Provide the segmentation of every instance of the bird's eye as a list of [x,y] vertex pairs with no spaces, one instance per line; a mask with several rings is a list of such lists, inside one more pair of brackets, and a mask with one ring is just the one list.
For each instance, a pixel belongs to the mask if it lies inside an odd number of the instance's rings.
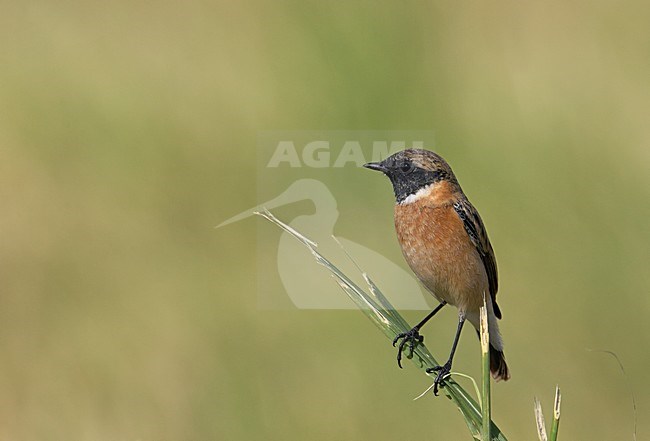
[[407,173],[412,170],[412,165],[410,162],[406,161],[401,164],[400,169],[403,173]]

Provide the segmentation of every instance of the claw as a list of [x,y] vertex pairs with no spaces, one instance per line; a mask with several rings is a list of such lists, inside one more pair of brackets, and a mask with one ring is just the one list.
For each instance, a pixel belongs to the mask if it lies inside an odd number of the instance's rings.
[[434,387],[433,391],[435,396],[438,396],[439,387],[445,387],[445,378],[450,375],[451,367],[451,363],[448,361],[445,365],[433,367],[426,370],[427,373],[431,373],[438,372],[438,373],[434,381]]
[[394,338],[393,343],[393,348],[401,338],[398,348],[397,361],[399,367],[402,368],[401,359],[402,361],[402,353],[407,342],[408,342],[409,352],[408,358],[412,358],[417,343],[423,343],[424,337],[420,335],[417,329],[415,327],[409,331],[405,333],[401,333]]

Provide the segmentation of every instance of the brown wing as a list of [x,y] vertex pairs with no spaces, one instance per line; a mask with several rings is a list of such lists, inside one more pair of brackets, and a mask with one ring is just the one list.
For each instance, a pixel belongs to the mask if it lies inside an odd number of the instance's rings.
[[496,296],[498,289],[498,284],[497,267],[494,252],[490,243],[486,230],[478,212],[467,199],[462,199],[453,204],[454,209],[462,221],[465,229],[472,242],[476,248],[482,260],[487,274],[490,293],[492,300],[495,314],[497,318],[501,319],[502,314],[496,302]]

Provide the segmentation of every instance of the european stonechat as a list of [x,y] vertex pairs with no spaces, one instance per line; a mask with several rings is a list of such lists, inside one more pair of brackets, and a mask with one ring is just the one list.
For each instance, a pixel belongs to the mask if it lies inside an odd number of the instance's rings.
[[479,312],[485,294],[488,313],[488,326],[490,338],[490,371],[495,380],[507,380],[511,377],[503,353],[503,344],[497,321],[503,316],[496,302],[498,285],[497,268],[495,256],[484,225],[477,211],[464,194],[451,168],[443,158],[434,152],[418,149],[408,149],[397,153],[380,162],[364,164],[364,167],[384,173],[392,183],[396,200],[394,219],[398,240],[407,263],[422,283],[440,303],[434,310],[408,332],[398,335],[393,342],[394,347],[399,341],[397,360],[400,367],[403,349],[408,344],[411,357],[416,344],[424,340],[419,333],[422,326],[447,304],[458,307],[458,326],[447,363],[430,371],[437,371],[434,390],[437,395],[438,385],[444,385],[444,379],[450,372],[453,358],[465,320],[469,321],[478,332],[479,326]]

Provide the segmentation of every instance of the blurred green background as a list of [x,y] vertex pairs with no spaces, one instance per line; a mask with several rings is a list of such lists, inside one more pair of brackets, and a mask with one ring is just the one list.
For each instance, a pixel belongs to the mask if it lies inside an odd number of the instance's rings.
[[[261,130],[330,129],[435,130],[437,151],[449,161],[487,225],[499,262],[502,327],[513,380],[493,387],[493,416],[510,440],[535,439],[532,396],[541,397],[548,415],[556,382],[564,394],[560,436],[565,439],[632,439],[632,405],[625,378],[612,358],[586,349],[614,350],[623,362],[638,403],[640,440],[649,436],[650,258],[650,6],[645,2],[362,2],[331,4],[320,2],[71,2],[3,2],[0,26],[0,438],[8,440],[246,440],[470,439],[461,417],[445,398],[412,401],[429,383],[415,368],[397,369],[389,342],[357,311],[270,311],[257,308],[256,228],[274,228],[254,218],[216,230],[212,226],[256,204],[256,139]],[[349,180],[338,183],[340,216],[335,233],[373,248],[403,265],[393,232],[389,184],[351,167]],[[450,345],[456,316],[450,309],[424,332],[435,353],[443,357]],[[465,332],[454,368],[477,375],[479,346],[472,332]],[[300,204],[277,211],[283,219],[311,209]],[[417,321],[423,313],[408,312],[408,320]]]

